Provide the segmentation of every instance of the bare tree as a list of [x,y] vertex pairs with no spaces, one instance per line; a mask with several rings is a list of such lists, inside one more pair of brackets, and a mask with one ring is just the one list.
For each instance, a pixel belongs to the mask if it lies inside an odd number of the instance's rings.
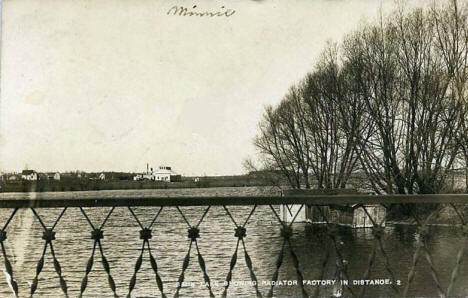
[[339,48],[335,45],[329,45],[324,51],[315,71],[307,75],[306,79],[301,84],[301,91],[306,110],[304,114],[307,132],[311,163],[311,169],[317,183],[317,187],[329,189],[345,188],[351,175],[358,165],[358,157],[359,153],[356,141],[357,135],[363,133],[362,119],[362,110],[363,106],[358,103],[350,90],[352,84],[347,81],[348,77],[347,68],[340,66],[338,59]]
[[[274,107],[267,107],[260,128],[261,133],[254,142],[256,146],[269,162],[269,166],[273,164],[284,173],[293,188],[301,188],[301,183],[307,188],[311,187],[310,180],[315,180],[318,188],[344,188],[358,162],[358,155],[356,149],[356,134],[361,131],[358,123],[362,114],[357,110],[362,108],[346,96],[345,84],[337,61],[337,50],[336,46],[330,46],[324,51],[321,62],[313,73],[308,74],[304,80],[290,89],[278,106]],[[351,103],[351,109],[344,107]]]
[[468,13],[466,4],[460,7],[459,3],[454,0],[444,9],[440,9],[432,8],[432,18],[437,38],[437,49],[444,60],[447,72],[452,78],[449,88],[456,100],[460,102],[459,118],[460,122],[460,128],[458,136],[458,142],[460,146],[460,161],[464,161],[458,164],[465,167],[465,173],[466,191],[468,194],[468,85]]
[[357,54],[362,64],[362,94],[367,106],[368,114],[375,126],[376,132],[370,139],[365,139],[361,161],[376,191],[390,193],[434,193],[442,190],[448,169],[451,169],[460,148],[458,137],[462,128],[461,121],[464,108],[451,87],[455,78],[441,52],[438,48],[437,35],[431,14],[419,9],[409,13],[398,13],[376,25],[369,26],[352,36],[345,46],[360,49],[347,50],[349,60],[357,60],[352,56]]
[[260,133],[253,142],[261,154],[263,154],[265,167],[272,169],[279,169],[284,175],[291,186],[295,188],[301,188],[301,180],[300,167],[297,160],[296,148],[292,147],[289,139],[285,137],[283,125],[280,121],[281,117],[278,112],[270,106],[266,107],[262,122],[259,124]]
[[440,7],[433,6],[430,10],[418,9],[407,12],[400,10],[374,24],[368,25],[348,36],[341,45],[328,45],[313,72],[308,74],[303,81],[292,87],[277,107],[267,107],[255,144],[269,163],[283,172],[292,186],[300,188],[302,182],[308,189],[311,176],[317,181],[317,188],[345,188],[352,174],[365,173],[371,189],[378,193],[436,193],[443,190],[447,176],[460,159],[467,168],[468,155],[467,84],[468,13],[466,7],[460,8],[457,2],[453,0],[450,4]]

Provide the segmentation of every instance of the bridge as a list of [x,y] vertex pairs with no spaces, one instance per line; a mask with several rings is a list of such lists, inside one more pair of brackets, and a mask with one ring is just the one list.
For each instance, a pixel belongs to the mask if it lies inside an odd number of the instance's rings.
[[[278,286],[290,282],[301,297],[317,297],[322,295],[323,284],[329,282],[334,284],[334,296],[366,296],[369,288],[380,282],[385,284],[394,296],[408,296],[417,272],[418,261],[424,257],[434,286],[435,294],[444,297],[453,295],[458,276],[461,270],[468,239],[468,226],[463,210],[468,202],[468,194],[398,195],[325,195],[243,196],[222,195],[206,196],[162,196],[160,192],[132,190],[112,191],[6,193],[0,193],[0,239],[5,277],[0,284],[9,286],[11,294],[22,297],[37,295],[42,283],[41,274],[49,259],[58,280],[56,285],[65,297],[94,295],[87,290],[93,272],[98,266],[107,279],[101,287],[114,297],[134,297],[138,281],[142,276],[142,266],[147,263],[153,279],[157,297],[184,296],[184,288],[188,283],[185,277],[190,266],[197,266],[206,296],[230,296],[231,285],[236,282],[234,272],[241,264],[242,258],[249,275],[249,281],[242,281],[258,297],[275,297]],[[329,248],[321,257],[313,276],[307,276],[306,260],[297,253],[295,222],[299,213],[306,207],[314,206],[318,209],[335,204],[358,204],[358,208],[362,208],[372,222],[372,246],[366,260],[362,260],[362,276],[349,276],[349,263],[342,251],[343,245],[339,229],[322,213]],[[417,244],[412,252],[412,261],[407,276],[395,276],[396,264],[392,264],[390,257],[392,253],[385,246],[386,229],[381,222],[377,222],[366,209],[367,204],[380,204],[389,210],[395,206],[431,206],[426,213],[413,211],[410,215],[417,230]],[[25,282],[16,278],[18,273],[10,247],[16,235],[10,226],[19,212],[29,212],[39,227],[42,249],[33,271],[34,275],[26,292],[20,284]],[[132,264],[125,264],[133,272],[126,282],[116,282],[115,275],[120,273],[112,268],[113,262],[109,260],[105,243],[108,239],[107,231],[116,227],[106,226],[113,217],[124,216],[117,210],[126,210],[127,221],[135,224],[138,228],[132,236],[134,241],[141,244]],[[458,222],[455,226],[460,230],[460,245],[457,253],[453,255],[454,265],[447,278],[439,273],[427,239],[431,236],[428,227],[441,210],[452,210]],[[166,281],[157,260],[168,251],[154,249],[158,238],[155,231],[165,222],[160,222],[161,215],[169,210],[183,222],[187,250],[181,264],[173,264],[174,268],[178,268],[178,280]],[[268,283],[261,287],[256,265],[246,244],[249,240],[250,231],[256,229],[263,218],[257,219],[256,225],[249,226],[259,208],[268,211],[274,220],[267,223],[281,239]],[[213,241],[209,235],[205,235],[202,224],[215,207],[230,224],[222,224],[219,228],[232,238],[234,245],[224,270],[206,261],[201,245],[205,241]],[[80,274],[80,282],[70,282],[67,278],[67,271],[54,244],[71,228],[60,224],[70,213],[74,213],[66,224],[76,225],[86,222],[80,229],[88,234],[78,240],[90,242],[90,250],[87,255],[73,256],[83,259],[82,268],[74,268],[74,274]],[[281,216],[279,206],[296,206],[294,214],[288,222]],[[285,264],[285,258],[289,258],[294,278],[282,279],[280,273]],[[385,270],[377,275],[372,270],[378,258],[382,260]],[[211,277],[215,267],[224,277],[220,284]],[[98,221],[91,214],[94,210],[103,215]],[[335,274],[327,277],[327,269],[333,266]],[[187,207],[199,208],[188,216]],[[335,264],[330,263],[331,253],[334,257]],[[144,212],[149,220],[141,220]],[[101,266],[94,261],[100,257]],[[243,212],[234,212],[239,206]],[[359,280],[354,284],[347,281]]]

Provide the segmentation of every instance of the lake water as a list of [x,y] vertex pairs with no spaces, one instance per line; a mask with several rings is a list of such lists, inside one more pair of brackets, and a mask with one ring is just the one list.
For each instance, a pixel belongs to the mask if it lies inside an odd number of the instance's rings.
[[[139,237],[139,227],[128,209],[117,207],[104,228],[103,250],[111,266],[111,273],[116,282],[118,296],[125,296],[142,243]],[[57,226],[54,248],[69,289],[70,297],[77,297],[88,259],[92,250],[91,229],[78,208],[69,208]],[[158,270],[164,282],[164,291],[169,297],[174,294],[176,285],[189,244],[186,224],[175,207],[167,207],[162,212],[153,227],[153,237],[150,242],[152,251],[158,262]],[[237,240],[234,236],[234,226],[222,207],[212,207],[200,227],[199,248],[205,260],[207,273],[211,279],[214,294],[220,297]],[[20,297],[28,296],[31,282],[35,276],[37,263],[43,250],[42,228],[29,209],[19,210],[7,229],[8,237],[6,247],[20,290]],[[259,206],[247,225],[246,248],[251,258],[261,293],[265,296],[269,289],[267,282],[272,279],[282,242],[279,232],[279,223],[268,206]],[[292,243],[305,279],[312,280],[319,278],[323,259],[328,247],[332,247],[325,228],[299,223],[294,225]],[[401,292],[406,283],[417,241],[416,228],[412,226],[397,225],[387,227],[384,244],[397,279],[401,280]],[[459,227],[430,227],[429,247],[443,288],[447,287],[457,254],[463,240]],[[352,230],[342,229],[340,233],[343,254],[348,263],[349,281],[363,279],[374,238],[370,230]],[[437,296],[436,288],[427,262],[422,254],[408,295],[415,296]],[[147,252],[145,252],[141,269],[137,276],[137,282],[132,297],[160,297]],[[113,297],[97,250],[94,264],[85,293],[85,297]],[[40,276],[36,297],[63,297],[53,265],[49,249],[43,271]],[[180,296],[209,296],[206,287],[200,283],[204,278],[197,261],[196,250],[192,249],[191,260],[185,276],[185,281],[193,285],[181,288]],[[162,195],[243,195],[264,193],[269,190],[253,188],[212,188],[214,189],[161,190]],[[460,271],[452,295],[468,296],[468,261],[466,256],[460,267]],[[285,250],[283,263],[279,272],[279,280],[296,280],[296,273],[289,250]],[[240,247],[238,254],[238,261],[233,272],[233,281],[246,282],[251,279]],[[372,279],[391,278],[385,269],[383,256],[378,252],[371,274]],[[231,284],[227,296],[255,296],[254,288],[250,285]],[[366,297],[395,296],[390,286],[367,286]],[[133,208],[144,225],[148,224],[159,208]],[[284,285],[275,287],[275,296],[297,296],[301,294],[299,287]],[[181,207],[190,223],[196,223],[203,212],[203,207]],[[92,221],[98,225],[106,215],[108,208],[86,208]],[[61,210],[55,209],[38,209],[39,213],[47,225],[51,225]],[[252,207],[228,207],[239,224],[244,221]],[[323,279],[335,279],[336,267],[333,249]],[[11,297],[2,264],[2,275],[0,281],[0,297]],[[331,286],[321,286],[320,290],[322,295],[330,295],[337,289]],[[0,219],[2,226],[11,210],[0,210]],[[306,285],[307,290],[311,295],[315,287]],[[354,292],[359,293],[361,286],[353,286]]]

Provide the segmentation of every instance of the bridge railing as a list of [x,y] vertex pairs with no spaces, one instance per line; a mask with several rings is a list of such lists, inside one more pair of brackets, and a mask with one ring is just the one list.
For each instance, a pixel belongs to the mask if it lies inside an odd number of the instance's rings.
[[[41,285],[41,274],[46,263],[49,258],[58,279],[58,285],[65,298],[76,292],[80,297],[94,294],[86,292],[91,273],[97,266],[95,259],[100,257],[109,293],[115,297],[132,297],[143,262],[149,262],[154,279],[154,287],[162,297],[183,295],[182,291],[187,270],[194,260],[201,271],[207,296],[214,297],[216,292],[223,297],[230,296],[229,286],[235,281],[233,273],[240,258],[244,259],[250,278],[250,285],[257,297],[273,297],[280,278],[280,270],[284,263],[284,258],[288,255],[295,272],[295,284],[300,294],[305,297],[321,295],[320,283],[309,283],[305,281],[327,279],[326,271],[332,251],[335,256],[335,272],[333,279],[341,281],[350,280],[347,261],[342,252],[343,245],[339,237],[340,231],[324,209],[330,206],[350,206],[362,210],[372,224],[373,245],[367,259],[363,261],[364,273],[358,280],[371,280],[376,257],[382,258],[393,296],[407,296],[415,276],[418,260],[422,257],[426,259],[438,296],[449,296],[453,294],[454,286],[459,274],[468,241],[468,227],[463,208],[468,202],[468,194],[421,195],[312,195],[260,196],[163,196],[156,192],[123,191],[95,192],[31,193],[0,193],[0,242],[4,264],[5,281],[14,296],[34,296]],[[410,216],[417,227],[418,242],[413,252],[411,267],[400,285],[396,283],[395,264],[391,264],[388,251],[384,242],[386,231],[384,227],[386,217],[378,219],[368,210],[371,205],[382,205],[388,210],[397,206],[432,206],[424,212],[411,211]],[[20,291],[12,255],[6,247],[11,244],[9,225],[21,209],[28,209],[41,227],[43,248],[36,265],[35,272],[27,293]],[[140,232],[133,236],[141,242],[141,247],[133,265],[133,273],[124,288],[118,286],[103,244],[106,225],[119,209],[128,209],[129,221],[136,221]],[[81,229],[88,229],[92,245],[90,256],[79,256],[87,259],[81,271],[79,289],[70,289],[67,274],[57,256],[54,243],[60,233],[58,225],[71,209],[77,209],[88,225]],[[247,229],[256,229],[248,225],[259,206],[267,208],[276,222],[277,232],[281,238],[280,247],[274,266],[268,290],[264,291],[260,288],[255,265],[246,245]],[[222,208],[224,216],[233,224],[224,228],[232,230],[235,243],[221,288],[214,289],[207,262],[199,245],[200,241],[212,241],[207,237],[202,237],[203,231],[200,226],[214,206]],[[152,249],[155,240],[154,232],[161,215],[169,209],[174,210],[186,226],[187,251],[180,267],[175,289],[168,290],[167,283],[158,265],[158,257],[165,252]],[[430,232],[427,227],[440,211],[448,208],[453,210],[461,232],[460,245],[448,283],[442,283],[427,241]],[[293,242],[294,224],[305,210],[313,207],[321,215],[330,245],[320,262],[320,269],[315,276],[304,276],[304,260],[296,253],[297,247]],[[340,282],[335,295],[354,296],[366,296],[367,286],[356,287],[346,282]],[[90,209],[108,207],[100,222],[96,222],[89,213]],[[195,220],[184,213],[186,206],[197,206],[202,209]],[[135,210],[138,206],[142,210],[152,208],[150,221],[143,221]],[[231,211],[237,206],[249,207],[241,219]],[[61,210],[52,214],[41,210],[50,208]],[[46,224],[46,217],[53,224]],[[284,216],[283,212],[289,212],[289,216]]]

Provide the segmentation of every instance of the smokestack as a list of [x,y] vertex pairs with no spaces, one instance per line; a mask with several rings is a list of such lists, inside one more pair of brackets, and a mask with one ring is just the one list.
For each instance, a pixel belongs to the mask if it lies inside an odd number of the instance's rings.
[[147,162],[147,175],[149,172],[149,164]]

